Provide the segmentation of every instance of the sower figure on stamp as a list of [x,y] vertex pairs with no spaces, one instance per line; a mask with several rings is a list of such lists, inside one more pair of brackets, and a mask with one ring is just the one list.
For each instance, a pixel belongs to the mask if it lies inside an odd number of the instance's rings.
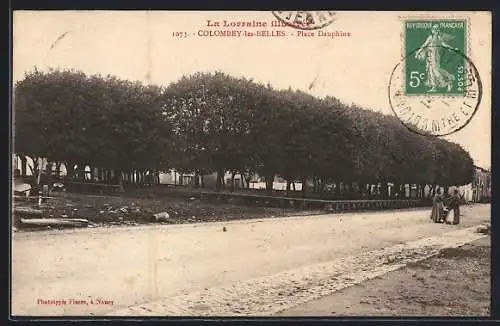
[[432,26],[431,33],[426,39],[419,49],[415,52],[415,57],[421,60],[425,60],[427,79],[425,83],[430,88],[427,92],[435,92],[439,88],[445,87],[449,93],[452,87],[455,76],[441,67],[441,47],[449,49],[455,49],[446,43],[455,37],[445,33],[441,33],[437,24]]

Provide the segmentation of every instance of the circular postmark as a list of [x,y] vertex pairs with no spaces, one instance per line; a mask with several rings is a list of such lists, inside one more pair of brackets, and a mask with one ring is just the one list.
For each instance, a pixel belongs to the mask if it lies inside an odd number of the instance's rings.
[[477,110],[481,101],[482,93],[482,86],[479,74],[474,64],[466,55],[457,49],[440,46],[428,46],[411,52],[396,65],[391,74],[388,90],[390,106],[394,113],[405,126],[414,132],[424,135],[445,136],[461,130],[470,122]]
[[285,24],[296,29],[309,30],[319,29],[331,24],[335,20],[336,16],[336,12],[332,11],[272,11],[273,15],[279,20]]

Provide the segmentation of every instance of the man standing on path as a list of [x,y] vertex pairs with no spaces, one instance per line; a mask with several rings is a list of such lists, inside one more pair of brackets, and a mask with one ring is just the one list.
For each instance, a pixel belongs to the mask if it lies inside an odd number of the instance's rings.
[[453,224],[456,225],[460,223],[460,200],[461,200],[458,189],[455,189],[454,192],[451,202],[452,203],[451,208],[453,208]]

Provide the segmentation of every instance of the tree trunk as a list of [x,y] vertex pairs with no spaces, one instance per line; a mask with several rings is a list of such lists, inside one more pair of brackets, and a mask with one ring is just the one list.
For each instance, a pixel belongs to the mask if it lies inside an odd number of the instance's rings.
[[292,181],[292,188],[295,193],[296,190],[295,181]]
[[38,172],[38,159],[35,157],[28,157],[32,160],[33,164],[32,166],[28,165],[29,169],[30,168],[32,176],[36,178],[36,176]]
[[42,170],[41,168],[43,163],[42,160],[42,158],[37,158],[37,180],[36,184],[39,185],[40,185],[41,174]]
[[58,161],[56,164],[56,173],[57,177],[60,177],[61,171],[61,162]]
[[195,170],[194,177],[194,187],[197,188],[200,186],[199,174],[198,170]]
[[319,180],[319,192],[322,194],[324,194],[325,190],[325,186],[326,180],[325,182],[325,177],[320,177]]
[[204,187],[204,175],[203,171],[200,175],[200,185],[203,190]]
[[286,187],[285,196],[288,196],[291,188],[291,184],[290,180],[287,179],[286,182]]
[[302,186],[302,197],[306,198],[307,194],[307,178],[308,177],[304,176],[301,178]]
[[248,189],[250,188],[251,174],[251,173],[246,174],[245,172],[240,172],[241,177],[242,175],[242,180],[246,181],[245,182],[245,188]]
[[357,193],[359,193],[359,189],[357,189],[357,184],[354,182],[350,182],[351,196],[352,199],[356,199],[357,197]]
[[246,180],[244,176],[241,172],[239,172],[241,180],[241,188],[244,189],[246,188]]
[[398,182],[394,182],[393,190],[391,194],[391,198],[392,197],[400,196],[400,184]]
[[223,177],[223,172],[220,168],[217,172],[216,181],[216,191],[220,191],[222,187],[222,183],[221,180]]
[[23,154],[21,157],[20,155],[21,163],[21,176],[24,177],[26,176],[26,170],[27,160],[25,156]]
[[234,184],[235,174],[234,170],[231,174],[231,178],[230,191],[233,192],[234,190]]
[[362,197],[363,197],[364,187],[365,189],[366,185],[360,181],[358,181],[358,186],[359,190],[358,188],[359,196]]
[[112,184],[121,184],[122,178],[121,171],[119,170],[113,170],[113,173],[111,181],[112,181]]
[[226,181],[224,177],[225,177],[225,171],[222,171],[220,176],[221,180],[221,183],[222,189],[226,189],[227,183],[226,185]]
[[68,179],[72,179],[74,177],[75,169],[75,162],[63,162],[65,163],[66,171],[66,175]]
[[313,193],[316,192],[316,179],[313,175],[312,180],[312,186],[309,190]]
[[53,162],[47,162],[46,169],[46,173],[49,177],[52,173],[52,169],[55,163]]
[[86,167],[85,164],[78,164],[79,169],[81,174],[82,175],[84,180],[86,181],[87,179],[87,175],[85,167]]
[[252,174],[248,174],[248,178],[245,174],[244,176],[246,183],[246,188],[249,189],[250,189],[251,175]]
[[337,181],[334,181],[330,184],[332,184],[332,191],[331,191],[334,197],[336,197],[338,194],[338,185]]
[[389,191],[387,182],[383,182],[382,185],[382,195],[384,199],[387,199],[389,196]]
[[120,191],[123,192],[124,192],[124,185],[123,180],[125,176],[120,169],[115,171],[116,173],[115,178],[118,183],[120,186]]
[[266,192],[268,195],[272,195],[273,190],[274,174],[268,173],[270,174],[266,175]]

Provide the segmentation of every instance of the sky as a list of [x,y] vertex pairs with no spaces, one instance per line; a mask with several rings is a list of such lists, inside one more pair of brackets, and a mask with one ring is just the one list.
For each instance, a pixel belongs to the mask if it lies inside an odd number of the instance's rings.
[[[491,140],[491,17],[487,12],[461,13],[353,12],[338,12],[332,24],[321,29],[321,36],[316,30],[314,36],[299,35],[298,30],[290,27],[223,27],[224,22],[265,22],[269,24],[277,19],[269,12],[230,12],[94,11],[17,11],[13,17],[13,81],[21,80],[26,72],[36,67],[40,70],[55,69],[77,69],[89,74],[112,74],[124,79],[137,80],[158,85],[167,85],[185,74],[219,70],[235,76],[244,76],[280,89],[289,88],[302,90],[318,97],[333,95],[348,104],[355,103],[367,109],[393,115],[388,98],[388,86],[391,72],[403,55],[403,20],[409,17],[466,18],[469,23],[469,56],[477,67],[483,84],[483,97],[475,116],[465,128],[444,138],[459,144],[469,152],[478,166],[490,168]],[[268,31],[283,32],[287,36],[241,37],[199,36],[227,30],[245,32]],[[219,26],[208,26],[208,21],[219,22]],[[328,32],[350,36],[326,36]]]

